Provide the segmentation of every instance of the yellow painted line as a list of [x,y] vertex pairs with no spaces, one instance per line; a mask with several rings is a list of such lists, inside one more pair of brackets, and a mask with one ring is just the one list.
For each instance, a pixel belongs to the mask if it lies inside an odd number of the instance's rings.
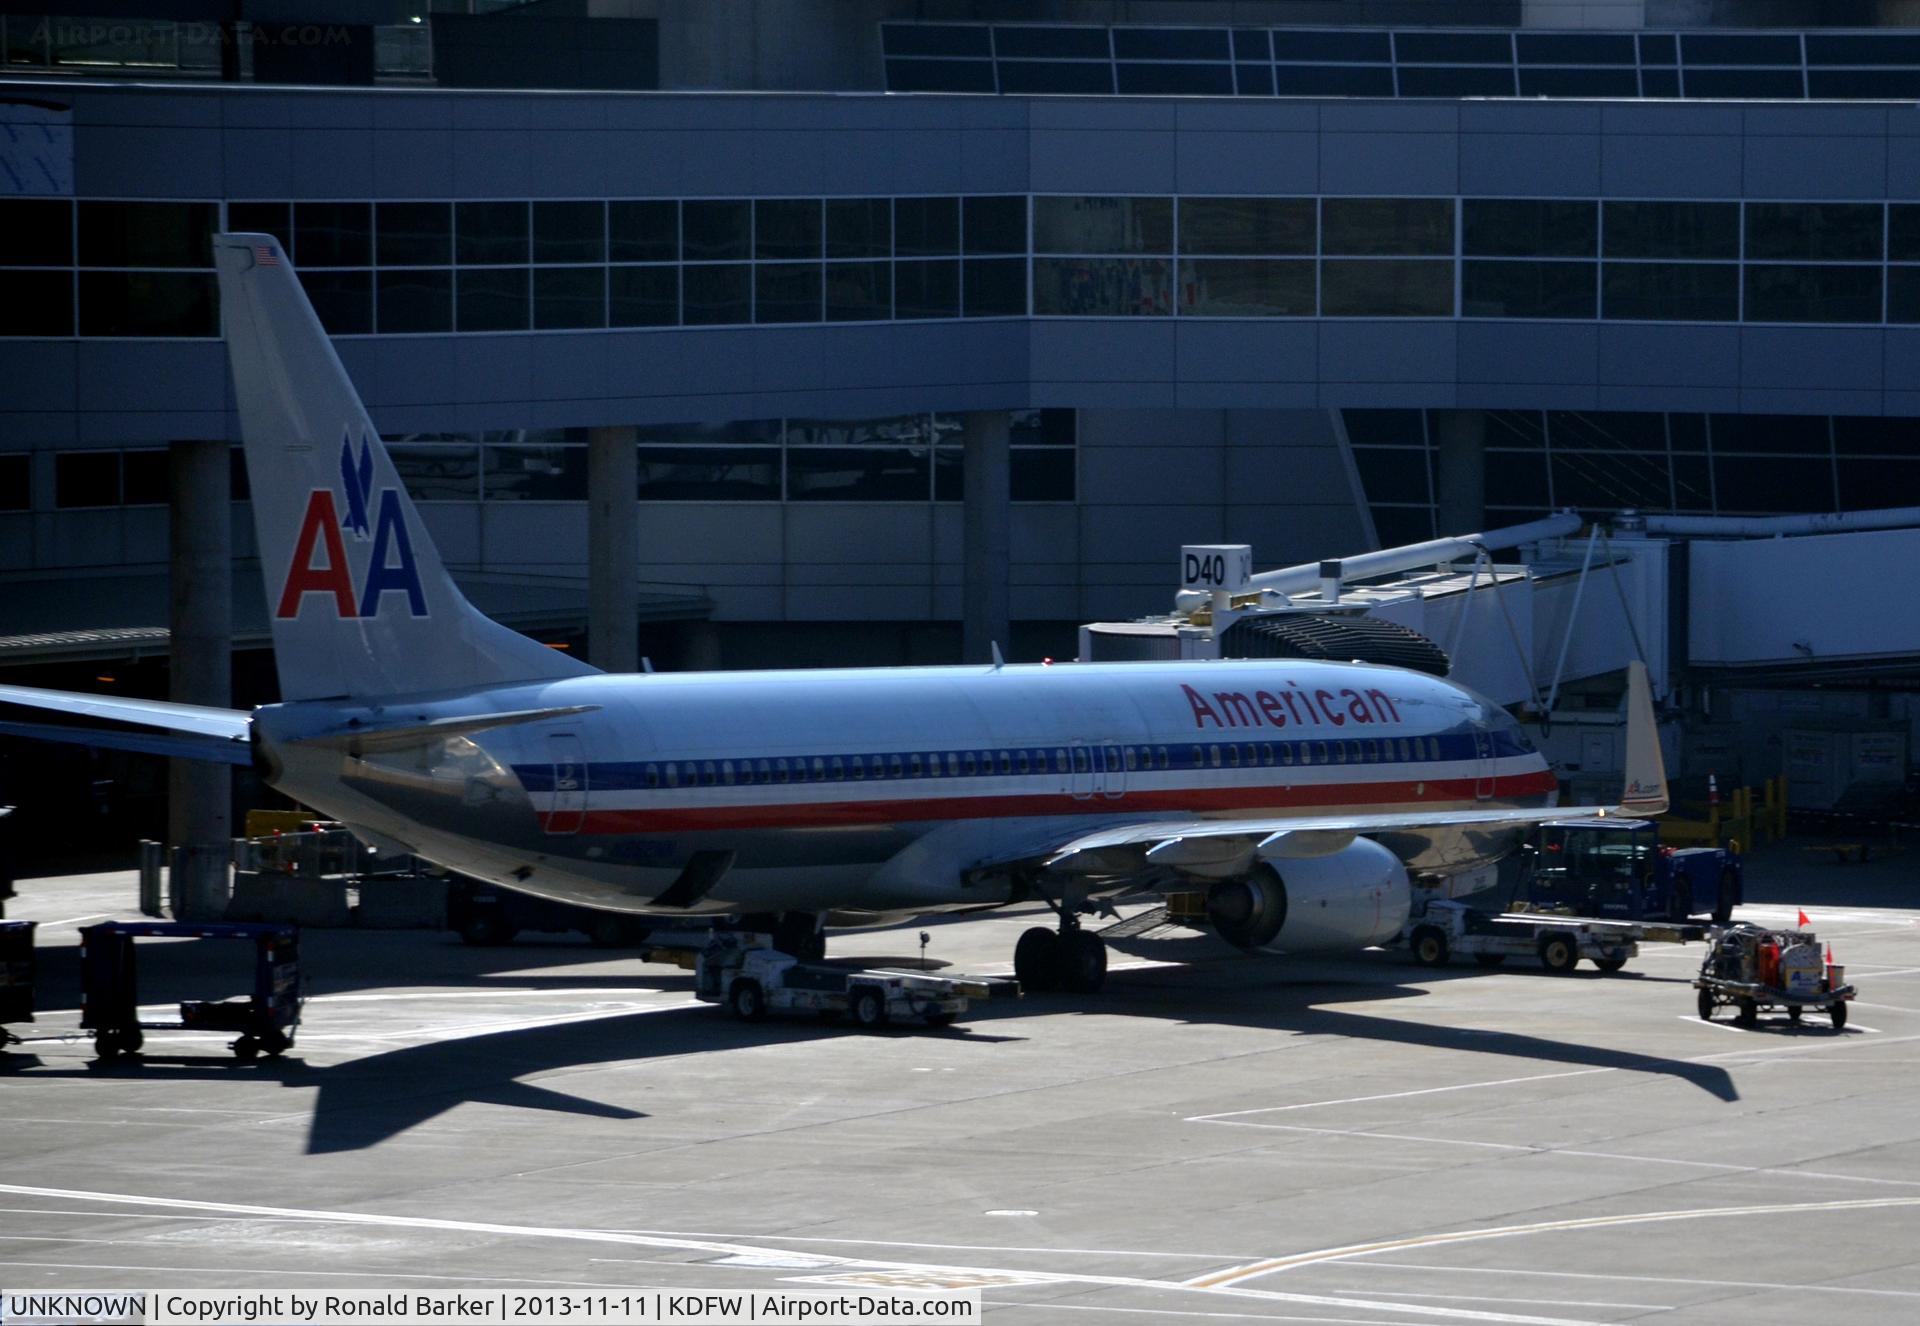
[[1189,1287],[1201,1289],[1227,1288],[1267,1274],[1300,1266],[1370,1255],[1374,1253],[1540,1233],[1701,1219],[1920,1206],[1920,1197],[1911,1197],[1681,1210],[1582,1218],[1423,1235],[1320,1250],[1248,1264],[1183,1282]]

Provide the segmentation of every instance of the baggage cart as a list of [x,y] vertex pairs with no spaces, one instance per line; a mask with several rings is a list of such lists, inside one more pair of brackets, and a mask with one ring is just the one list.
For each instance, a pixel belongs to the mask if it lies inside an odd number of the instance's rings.
[[1755,1026],[1762,1011],[1783,1010],[1790,1021],[1799,1024],[1808,1008],[1826,1011],[1836,1033],[1846,1026],[1848,1002],[1856,996],[1855,987],[1845,982],[1844,967],[1820,962],[1820,947],[1813,931],[1771,930],[1749,923],[1714,930],[1695,985],[1698,1015],[1709,1021],[1720,1006],[1734,1007],[1738,1026]]
[[[229,1047],[237,1059],[248,1062],[263,1053],[274,1058],[292,1047],[302,1004],[297,927],[283,924],[116,921],[81,928],[82,1029],[92,1031],[99,1059],[110,1060],[141,1050],[146,1031],[162,1030],[238,1032]],[[140,1020],[135,940],[143,938],[184,938],[247,941],[253,952],[252,994],[238,999],[182,1001],[177,1022]]]

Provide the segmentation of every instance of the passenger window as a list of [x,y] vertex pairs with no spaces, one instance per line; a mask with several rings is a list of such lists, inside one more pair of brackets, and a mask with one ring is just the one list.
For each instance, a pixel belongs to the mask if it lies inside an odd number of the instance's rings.
[[783,784],[789,782],[790,772],[787,760],[783,757],[773,762],[776,781]]
[[1323,741],[1314,742],[1314,759],[1321,764],[1328,764],[1328,750],[1327,743]]
[[866,774],[864,757],[859,755],[848,756],[851,778],[856,781],[864,781]]
[[922,777],[923,772],[922,757],[920,753],[914,752],[909,754],[909,776],[916,779]]
[[998,762],[999,772],[1003,775],[1010,775],[1014,769],[1010,750],[1001,750],[998,754]]
[[1022,775],[1029,775],[1031,767],[1031,752],[1024,748],[1017,751],[1017,772]]
[[1064,748],[1055,748],[1055,772],[1063,774],[1068,772],[1068,762],[1067,753]]
[[666,785],[670,788],[677,788],[679,784],[678,767],[677,762],[668,762],[665,766]]
[[819,757],[815,757],[812,761],[812,781],[824,781],[826,776],[826,768],[825,761]]
[[724,785],[731,786],[734,782],[734,763],[730,760],[722,761],[721,768],[722,781]]
[[709,760],[701,765],[701,786],[710,787],[714,786],[717,780],[717,773],[715,763]]
[[959,776],[961,766],[958,753],[948,752],[945,757],[948,776]]
[[1085,747],[1075,747],[1073,751],[1074,772],[1079,773],[1086,773],[1091,771],[1091,760],[1089,752]]
[[1256,747],[1251,743],[1244,745],[1244,762],[1249,767],[1254,767],[1258,763]]
[[1230,745],[1226,747],[1227,761],[1231,767],[1238,768],[1241,764],[1241,751],[1239,745]]
[[977,774],[977,761],[975,753],[970,750],[963,753],[963,766],[965,775],[971,777]]
[[1195,769],[1205,768],[1205,756],[1202,747],[1195,745],[1190,748],[1190,759],[1191,767]]
[[1402,762],[1406,762],[1410,759],[1409,744],[1405,738],[1398,739],[1398,759]]
[[842,757],[830,757],[829,764],[829,776],[832,781],[842,781],[844,777],[844,765]]
[[1279,743],[1279,751],[1280,761],[1283,766],[1291,766],[1294,762],[1294,752],[1292,743]]
[[889,757],[888,764],[888,773],[891,778],[901,778],[903,770],[903,762],[900,755],[894,754]]
[[649,762],[645,766],[645,777],[646,785],[649,790],[657,789],[660,784],[658,765]]
[[1129,772],[1137,771],[1139,764],[1139,753],[1137,748],[1129,746],[1125,748],[1124,761],[1124,767]]
[[1337,764],[1346,764],[1349,758],[1348,743],[1341,741],[1332,742],[1333,762]]
[[1156,767],[1160,770],[1167,770],[1170,766],[1170,757],[1167,747],[1161,746],[1156,749]]
[[1219,745],[1213,745],[1209,747],[1209,762],[1213,768],[1220,768],[1222,764],[1222,753]]

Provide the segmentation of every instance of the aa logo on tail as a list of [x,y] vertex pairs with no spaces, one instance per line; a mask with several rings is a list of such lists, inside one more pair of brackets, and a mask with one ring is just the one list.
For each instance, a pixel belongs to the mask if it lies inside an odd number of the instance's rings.
[[[343,434],[340,456],[340,502],[332,488],[315,488],[310,493],[275,612],[276,619],[297,619],[309,594],[331,599],[337,619],[363,619],[378,616],[387,593],[404,593],[410,615],[424,618],[428,613],[399,491],[390,486],[372,493],[374,466],[371,436],[363,436],[356,454],[350,431]],[[365,558],[364,579],[356,593],[354,568],[342,530],[358,545],[372,544]]]

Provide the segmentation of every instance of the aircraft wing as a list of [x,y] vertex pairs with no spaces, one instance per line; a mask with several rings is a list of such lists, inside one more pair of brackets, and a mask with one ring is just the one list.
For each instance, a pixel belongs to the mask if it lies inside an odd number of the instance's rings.
[[0,686],[0,706],[12,705],[163,730],[164,735],[103,728],[0,721],[0,733],[55,741],[244,765],[250,762],[249,733],[252,719],[248,712],[203,706],[13,686]]

